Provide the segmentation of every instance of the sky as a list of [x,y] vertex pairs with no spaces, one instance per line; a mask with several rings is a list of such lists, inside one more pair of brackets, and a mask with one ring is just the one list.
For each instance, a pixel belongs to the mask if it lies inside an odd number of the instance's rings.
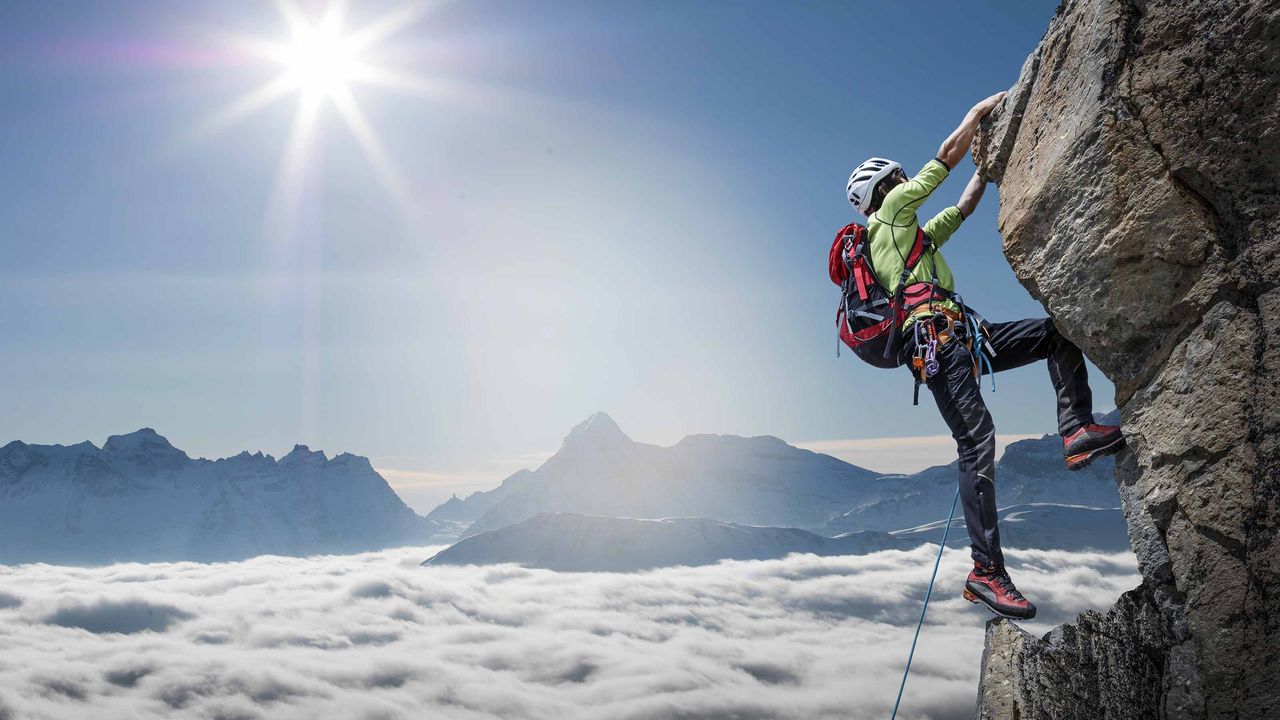
[[[936,550],[930,545],[911,550],[838,557],[806,555],[631,573],[562,573],[509,566],[418,567],[433,548],[400,548],[355,556],[261,557],[234,563],[121,564],[89,569],[41,564],[0,567],[0,608],[0,718],[92,718],[402,718],[584,720],[653,720],[677,717],[829,720],[884,718],[890,713]],[[898,717],[908,720],[973,718],[987,612],[953,592],[934,592]],[[1020,626],[1037,637],[1088,608],[1102,607],[1141,580],[1132,554],[1009,549],[1007,556],[1023,587],[1034,587],[1039,616]],[[943,557],[943,577],[962,578],[969,559],[957,551]]]
[[[426,503],[489,485],[550,455],[572,425],[603,409],[636,440],[670,445],[689,433],[766,434],[833,453],[879,470],[906,470],[948,460],[951,440],[928,396],[913,408],[908,373],[876,370],[834,350],[836,289],[825,276],[826,253],[834,231],[854,218],[843,189],[851,168],[869,155],[894,157],[913,170],[927,161],[973,103],[1011,84],[1053,13],[1053,1],[1000,3],[352,2],[342,18],[346,34],[371,25],[386,31],[358,57],[383,72],[350,80],[348,95],[302,83],[257,106],[244,100],[290,66],[254,51],[265,42],[289,45],[293,27],[272,2],[109,1],[77,3],[7,2],[0,9],[0,243],[0,370],[6,410],[0,417],[0,442],[75,443],[152,426],[193,456],[222,457],[247,449],[282,454],[295,444],[369,456],[394,486]],[[994,187],[945,250],[966,301],[994,321],[1044,315],[1017,281],[1000,253]],[[1054,399],[1043,365],[1003,374],[987,397],[1001,433],[1011,438],[1053,431]],[[973,167],[966,159],[921,214],[954,204]],[[1093,369],[1097,411],[1113,408],[1111,386]],[[297,11],[310,24],[325,16],[328,3],[303,1]]]

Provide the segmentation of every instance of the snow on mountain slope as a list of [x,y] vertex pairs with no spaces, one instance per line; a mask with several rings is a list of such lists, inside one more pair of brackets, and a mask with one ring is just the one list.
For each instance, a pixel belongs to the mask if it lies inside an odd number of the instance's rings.
[[538,469],[509,479],[497,492],[502,496],[467,529],[467,536],[513,524],[543,512],[565,512],[633,518],[710,517],[723,521],[757,525],[812,528],[854,505],[881,498],[888,488],[876,482],[878,474],[827,456],[796,448],[774,437],[690,436],[671,448],[634,442],[605,414],[597,413],[571,431],[559,451]]
[[[999,510],[1001,543],[1005,549],[1088,550],[1114,552],[1127,550],[1129,546],[1125,520],[1119,507],[1095,507],[1050,503],[1028,503],[1003,507]],[[940,542],[946,519],[942,519],[915,527],[899,530],[892,533],[897,538],[922,542]],[[958,511],[948,535],[948,547],[963,547],[969,544],[964,519]]]
[[[669,448],[633,442],[607,415],[599,412],[572,430],[559,451],[537,470],[516,473],[496,489],[444,504],[427,516],[436,520],[473,521],[463,537],[517,523],[542,512],[564,512],[632,518],[703,517],[743,524],[802,528],[827,536],[863,530],[891,531],[935,521],[947,511],[957,483],[956,466],[937,466],[913,475],[882,475],[827,456],[792,447],[778,438],[694,435]],[[1061,439],[1054,435],[1010,444],[999,464],[997,481],[1001,504],[1050,503],[1111,507],[1118,503],[1109,457],[1080,472],[1068,473],[1061,457]]]
[[[553,570],[626,572],[664,566],[712,564],[722,559],[772,559],[799,552],[823,555],[857,555],[888,549],[908,549],[941,540],[945,518],[893,532],[863,531],[828,538],[801,529],[742,525],[701,518],[636,519],[564,513],[540,513],[518,523],[468,537],[427,560],[424,564],[487,564],[510,563]],[[1124,519],[1119,509],[1045,503],[1012,505],[1000,511],[1002,540],[1006,548],[1018,549],[1123,551],[1128,548]],[[963,517],[956,517],[948,536],[948,546],[959,549],[969,545]]]
[[262,554],[300,555],[355,552],[399,545],[430,543],[438,524],[415,515],[362,457],[344,453],[331,459],[300,445],[278,460],[261,453],[244,453],[220,460],[192,459],[149,428],[129,434],[110,437],[101,449],[88,442],[72,445],[30,445],[16,440],[0,448],[0,563],[40,562],[86,564],[123,560],[136,561],[237,559]]
[[509,495],[524,488],[534,476],[530,470],[522,469],[507,478],[496,489],[485,491],[473,492],[464,499],[454,497],[430,511],[426,517],[432,520],[463,524],[463,529],[479,518],[497,503]]
[[423,565],[456,565],[506,563],[563,571],[600,571],[623,572],[678,565],[694,566],[712,564],[722,559],[746,560],[780,558],[792,553],[810,553],[820,555],[857,555],[888,549],[900,549],[919,545],[915,539],[901,540],[886,533],[866,532],[827,538],[799,529],[749,526],[698,518],[635,519],[564,513],[540,513],[519,523],[468,537],[425,561]]
[[[1083,470],[1072,472],[1066,469],[1061,453],[1062,441],[1059,435],[1047,435],[1042,438],[1023,440],[1010,444],[997,464],[996,483],[997,501],[1002,506],[1033,503],[1049,503],[1118,509],[1119,499],[1113,474],[1114,458],[1102,458]],[[882,499],[858,505],[814,529],[821,534],[833,535],[854,530],[895,530],[931,522],[947,512],[956,490],[957,468],[954,464],[927,469],[911,476],[887,476],[881,481],[897,487],[897,493],[882,493]]]

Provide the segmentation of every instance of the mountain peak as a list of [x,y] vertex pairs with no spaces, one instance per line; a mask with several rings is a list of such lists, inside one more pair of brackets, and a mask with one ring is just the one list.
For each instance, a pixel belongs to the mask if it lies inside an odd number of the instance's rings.
[[307,445],[300,444],[296,444],[292,450],[277,462],[281,465],[308,464],[323,464],[328,461],[323,451],[311,451]]
[[[564,440],[560,450],[556,455],[568,451],[570,456],[577,456],[578,452],[589,450],[594,452],[611,448],[630,445],[632,441],[605,412],[596,412],[572,429]],[[553,456],[548,462],[554,462],[557,456]]]
[[611,435],[629,439],[612,418],[604,412],[595,412],[571,431],[573,433],[589,433],[595,435]]
[[591,438],[593,442],[612,442],[621,441],[630,442],[631,440],[619,427],[609,415],[603,412],[596,412],[571,430],[565,442],[569,443],[579,439]]
[[109,436],[103,447],[104,451],[114,454],[150,454],[159,452],[163,454],[180,453],[166,438],[160,435],[153,428],[142,428],[134,432],[126,434]]

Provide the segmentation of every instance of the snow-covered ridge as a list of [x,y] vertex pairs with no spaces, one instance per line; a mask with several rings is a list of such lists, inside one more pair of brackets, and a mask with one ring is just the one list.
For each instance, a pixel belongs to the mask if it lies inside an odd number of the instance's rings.
[[129,434],[111,436],[100,448],[87,441],[73,445],[37,445],[14,441],[0,448],[0,563],[36,562],[95,563],[114,561],[229,560],[264,554],[300,555],[355,552],[399,545],[430,543],[439,524],[420,517],[407,507],[364,457],[345,453],[329,458],[300,444],[280,459],[256,451],[215,460],[190,457],[152,429],[145,428]]
[[[822,556],[861,555],[888,549],[908,549],[941,541],[945,519],[894,532],[862,531],[827,537],[796,528],[766,527],[727,523],[707,518],[636,519],[565,513],[541,513],[515,524],[468,537],[428,559],[423,565],[475,565],[509,563],[552,570],[625,572],[677,565],[693,566],[713,564],[721,560],[757,560],[781,558],[796,552]],[[1017,549],[1123,551],[1128,548],[1124,519],[1118,508],[1096,508],[1076,505],[1037,503],[1008,506],[1000,511],[1002,536],[1008,547]],[[956,517],[948,536],[948,546],[959,549],[969,544],[962,517]]]
[[635,519],[564,513],[542,513],[510,526],[469,537],[428,559],[423,565],[453,565],[507,563],[563,571],[600,571],[623,572],[678,565],[693,566],[711,564],[723,559],[744,560],[781,558],[794,552],[821,555],[858,555],[888,549],[915,547],[920,541],[898,539],[887,533],[873,532],[853,533],[829,539],[797,528],[747,526],[702,518]]
[[[801,528],[828,537],[865,530],[896,531],[944,518],[956,489],[956,465],[934,467],[912,475],[886,475],[852,465],[830,456],[797,448],[773,436],[747,437],[706,434],[690,435],[669,448],[632,441],[605,413],[597,413],[570,431],[559,451],[536,470],[520,470],[495,489],[453,499],[433,510],[427,517],[468,527],[463,538],[514,524],[541,513],[568,513],[633,518],[702,517],[749,525]],[[1114,507],[1118,503],[1110,458],[1079,472],[1067,472],[1062,457],[1060,436],[1049,436],[1010,444],[997,467],[999,498],[1001,505],[1036,503],[1082,504],[1094,507]]]
[[810,528],[872,496],[877,496],[876,473],[827,456],[796,448],[775,437],[692,435],[670,448],[632,441],[605,413],[596,413],[569,433],[559,451],[536,470],[516,473],[494,490],[451,501],[429,514],[429,518],[471,523],[464,536],[515,524],[543,511],[637,518],[707,517],[728,522],[772,526]]

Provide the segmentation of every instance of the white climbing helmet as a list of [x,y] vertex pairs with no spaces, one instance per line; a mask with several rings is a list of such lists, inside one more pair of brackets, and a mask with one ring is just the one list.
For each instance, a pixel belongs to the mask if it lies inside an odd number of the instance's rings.
[[879,182],[893,172],[901,168],[899,163],[886,159],[873,157],[860,164],[849,177],[847,188],[847,196],[850,203],[861,213],[865,216],[869,207],[874,189]]

